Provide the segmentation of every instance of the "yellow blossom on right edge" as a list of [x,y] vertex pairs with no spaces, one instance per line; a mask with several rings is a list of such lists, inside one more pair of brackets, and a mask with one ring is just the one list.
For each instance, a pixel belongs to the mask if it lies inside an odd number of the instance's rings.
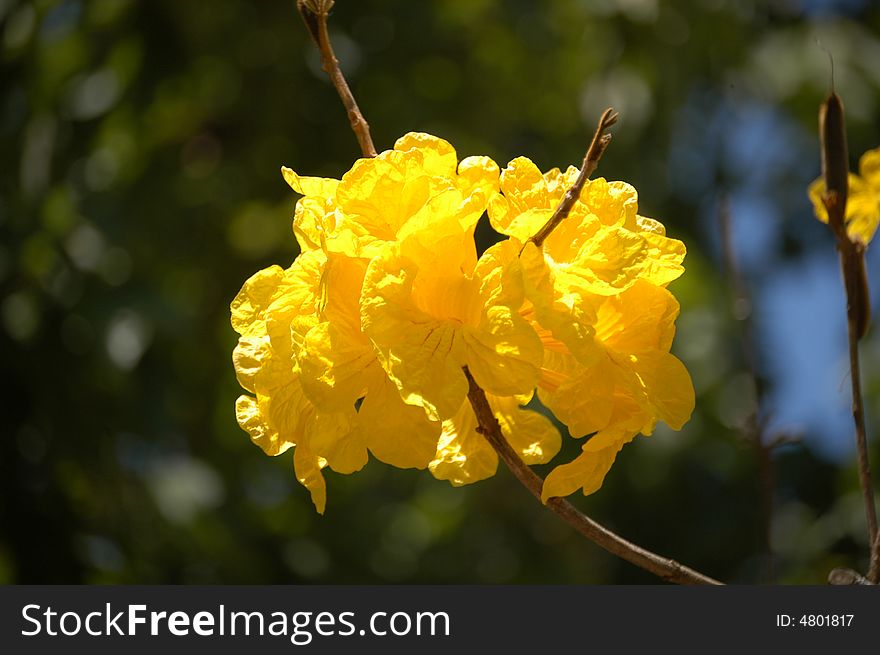
[[[867,246],[873,237],[880,223],[880,147],[863,153],[859,165],[859,175],[850,173],[848,179],[848,196],[845,215],[848,236],[851,241]],[[824,203],[825,183],[823,178],[818,178],[809,187],[808,194],[814,208],[815,215],[821,222],[828,223],[829,218]]]

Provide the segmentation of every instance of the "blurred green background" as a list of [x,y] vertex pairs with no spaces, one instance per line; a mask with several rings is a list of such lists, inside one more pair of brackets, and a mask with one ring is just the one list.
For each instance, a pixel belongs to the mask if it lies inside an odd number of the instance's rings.
[[[532,499],[502,467],[495,478],[458,490],[419,471],[393,469],[374,461],[355,476],[328,475],[328,513],[319,517],[293,475],[290,454],[267,459],[235,422],[229,302],[249,275],[273,262],[287,266],[297,253],[290,226],[295,198],[278,173],[282,163],[302,173],[339,177],[360,153],[337,97],[325,78],[291,0],[193,2],[108,0],[0,1],[0,354],[3,368],[0,455],[0,581],[8,583],[653,583],[656,579],[585,542]],[[834,54],[836,86],[848,108],[851,160],[880,143],[880,8],[868,0],[583,0],[536,2],[525,0],[339,0],[330,21],[335,48],[381,151],[409,130],[428,131],[452,141],[461,156],[486,153],[501,163],[526,154],[544,169],[580,162],[600,111],[611,104],[622,113],[599,173],[637,186],[641,213],[658,218],[689,246],[686,275],[671,287],[683,305],[675,349],[691,371],[699,397],[694,418],[680,434],[663,429],[626,447],[598,494],[571,499],[594,517],[641,545],[730,582],[768,581],[762,538],[758,458],[742,431],[755,406],[756,389],[745,369],[719,249],[718,205],[728,197],[738,258],[754,302],[762,421],[800,441],[776,450],[773,531],[777,581],[822,584],[833,565],[865,568],[867,548],[851,443],[842,291],[830,234],[813,218],[804,190],[819,171],[815,113],[829,86],[829,60],[816,41]],[[876,328],[862,345],[873,461],[880,473],[880,337]],[[874,252],[869,263],[876,303],[880,262]],[[570,439],[560,458],[573,457],[578,445]]]

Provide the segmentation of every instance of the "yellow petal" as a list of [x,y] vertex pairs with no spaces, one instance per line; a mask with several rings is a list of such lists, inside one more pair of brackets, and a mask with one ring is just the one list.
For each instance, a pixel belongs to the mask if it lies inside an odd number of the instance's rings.
[[285,180],[294,191],[305,196],[316,196],[322,198],[332,198],[339,183],[339,180],[327,178],[299,176],[294,171],[287,167],[282,167],[282,174]]
[[497,469],[498,459],[494,450],[485,438],[476,431],[477,421],[469,402],[464,400],[450,419],[443,421],[442,430],[434,459],[429,463],[429,469],[436,479],[448,480],[454,487],[470,484],[494,475]]
[[618,453],[631,438],[621,434],[619,439],[603,440],[602,448],[589,447],[591,442],[599,436],[598,434],[584,445],[583,451],[574,461],[555,467],[545,479],[542,491],[542,501],[546,503],[549,498],[567,496],[579,489],[583,490],[584,495],[592,494],[600,488]]
[[485,156],[471,156],[464,159],[459,163],[457,185],[464,193],[469,194],[477,190],[481,191],[484,198],[487,198],[499,190],[500,182],[499,178],[500,172],[498,164],[490,158]]
[[620,295],[607,298],[598,308],[596,324],[596,338],[602,341],[603,346],[617,352],[630,354],[656,350],[669,351],[675,331],[674,322],[679,313],[679,304],[672,294],[664,288],[640,280]]
[[426,468],[435,455],[441,428],[440,422],[429,420],[423,409],[403,402],[395,385],[381,371],[374,376],[358,413],[359,424],[365,436],[370,452],[381,461],[400,468]]
[[[314,416],[314,406],[308,401],[303,393],[299,377],[293,372],[292,367],[284,358],[268,357],[254,377],[254,386],[260,411],[265,420],[279,436],[279,440],[300,444],[307,426]],[[261,445],[268,454],[273,454],[274,444]]]
[[324,514],[326,503],[326,483],[320,470],[327,464],[325,460],[311,452],[307,447],[301,445],[294,449],[294,470],[298,481],[309,490],[313,504],[319,514]]
[[326,202],[319,198],[309,197],[303,197],[296,203],[292,228],[296,239],[302,252],[322,248],[325,229],[324,222],[327,215]]
[[353,405],[348,411],[327,413],[316,412],[307,426],[306,440],[310,450],[324,458],[331,469],[342,474],[348,474],[361,470],[368,460],[365,438],[357,423]]
[[231,303],[231,317],[232,327],[241,335],[247,334],[254,326],[255,322],[262,320],[264,312],[274,297],[284,277],[284,270],[279,266],[273,265],[254,274],[245,282],[242,288]]
[[617,227],[625,227],[632,230],[635,226],[638,201],[636,189],[626,182],[617,181],[609,182],[603,178],[598,178],[587,182],[581,194],[580,199],[590,213],[596,216],[603,225]]
[[859,166],[860,175],[876,193],[880,192],[880,148],[876,148],[865,152],[860,159]]
[[467,383],[462,370],[464,363],[463,348],[454,323],[435,318],[418,307],[413,298],[413,285],[419,270],[416,264],[400,256],[391,249],[371,261],[364,280],[361,313],[363,330],[373,343],[382,366],[397,386],[405,403],[423,407],[432,419],[439,420],[452,416],[459,408],[467,392]]
[[592,364],[598,355],[594,339],[596,315],[596,309],[602,301],[602,297],[586,292],[581,292],[569,285],[564,274],[548,262],[544,253],[532,243],[527,243],[520,257],[526,296],[533,305],[533,310],[539,324],[551,333],[555,339],[564,344],[578,360],[587,366]]
[[552,422],[545,416],[535,411],[520,407],[522,398],[498,396],[487,394],[487,398],[499,423],[503,435],[527,465],[548,463],[558,452],[561,446],[561,436]]
[[451,178],[455,175],[456,167],[458,161],[455,150],[451,144],[441,138],[425,133],[411,132],[396,140],[394,150],[405,152],[414,151],[418,152],[422,158],[423,171],[429,175]]
[[268,336],[252,334],[240,337],[233,353],[233,362],[237,379],[241,386],[250,392],[255,393],[255,379],[264,363],[270,355],[270,345]]
[[303,387],[306,394],[317,407],[326,411],[340,411],[354,407],[355,402],[365,394],[368,376],[372,367],[379,367],[374,351],[368,341],[358,333],[356,339],[349,338],[351,333],[332,323],[324,322],[313,327],[306,336],[299,361]]
[[633,364],[644,390],[645,398],[651,409],[652,416],[666,422],[673,430],[680,430],[690,418],[695,404],[695,393],[691,379],[685,366],[673,355],[661,352],[641,353]]
[[266,454],[274,456],[284,452],[294,445],[294,443],[281,438],[268,422],[262,414],[256,399],[250,396],[242,395],[237,399],[235,407],[237,421],[243,430],[248,432],[253,442],[262,448]]
[[496,395],[514,395],[529,392],[536,385],[543,350],[540,340],[527,321],[507,306],[497,305],[487,309],[484,319],[478,328],[466,327],[461,330],[463,341],[466,346],[466,362],[477,383],[485,390]]
[[587,367],[579,365],[572,357],[545,350],[545,362],[540,385],[538,390],[539,398],[567,428],[573,437],[578,438],[605,429],[610,423],[614,406],[615,373],[612,360],[604,356],[598,359],[594,365]]

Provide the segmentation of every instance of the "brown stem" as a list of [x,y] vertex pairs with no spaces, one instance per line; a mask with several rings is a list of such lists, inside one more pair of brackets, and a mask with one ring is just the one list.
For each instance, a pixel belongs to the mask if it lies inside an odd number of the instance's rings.
[[846,300],[847,326],[852,396],[852,414],[854,419],[859,480],[864,503],[870,551],[870,560],[874,563],[880,556],[880,545],[872,480],[868,455],[867,436],[861,387],[858,343],[866,330],[868,317],[867,283],[865,275],[862,247],[848,239],[845,222],[846,197],[839,193],[830,191],[825,194],[823,201],[829,216],[829,223],[836,238],[841,264]]
[[[624,539],[582,513],[564,498],[553,497],[545,504],[563,520],[584,536],[609,552],[671,583],[701,585],[718,585],[722,583],[677,562],[651,552]],[[543,479],[524,463],[502,435],[500,427],[483,390],[472,377],[468,369],[463,367],[469,385],[468,398],[478,421],[478,431],[483,435],[519,481],[540,501]]]
[[873,545],[869,569],[867,576],[869,581],[875,584],[880,584],[880,533],[879,531]]
[[364,118],[344,77],[332,47],[327,26],[328,14],[335,0],[297,0],[297,8],[310,34],[320,53],[323,69],[328,75],[340,98],[348,114],[351,127],[355,134],[364,157],[375,157],[377,153],[371,137],[368,123]]
[[565,194],[551,217],[547,222],[530,240],[540,249],[544,241],[560,222],[566,218],[579,197],[585,183],[595,170],[601,157],[611,140],[611,135],[604,132],[618,121],[619,114],[609,107],[603,113],[599,121],[591,143],[587,151],[578,176],[574,184]]
[[772,584],[775,580],[775,565],[771,539],[773,519],[773,492],[775,484],[775,469],[772,454],[774,439],[769,444],[765,434],[765,424],[759,415],[763,402],[763,395],[758,376],[757,352],[754,343],[752,316],[752,303],[737,262],[732,234],[729,202],[726,196],[722,197],[719,214],[720,230],[725,265],[730,285],[734,318],[739,322],[741,346],[746,367],[755,389],[755,408],[746,421],[745,432],[755,451],[759,469],[758,484],[761,501],[761,545],[767,559],[767,581]]
[[851,310],[848,314],[848,329],[850,373],[852,392],[852,411],[856,436],[859,479],[864,501],[872,562],[880,557],[880,544],[877,540],[878,534],[877,519],[868,453],[865,417],[861,388],[858,343],[859,337],[855,315]]

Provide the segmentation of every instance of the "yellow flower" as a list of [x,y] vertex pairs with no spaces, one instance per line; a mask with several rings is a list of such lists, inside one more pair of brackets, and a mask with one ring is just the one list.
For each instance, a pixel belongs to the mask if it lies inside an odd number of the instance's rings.
[[397,140],[394,148],[371,158],[359,159],[341,180],[301,177],[288,168],[281,169],[285,179],[295,191],[304,195],[297,205],[293,227],[302,248],[320,247],[352,257],[370,258],[379,253],[384,245],[410,233],[427,229],[441,204],[445,210],[454,207],[463,228],[473,227],[485,209],[488,196],[498,188],[499,167],[488,157],[468,157],[459,163],[454,149],[448,142],[428,134],[410,133]]
[[472,236],[462,237],[454,233],[431,244],[406,241],[389,248],[370,263],[365,277],[362,295],[362,324],[389,376],[396,383],[405,402],[423,407],[432,419],[445,420],[455,416],[466,396],[468,385],[462,369],[467,365],[480,387],[494,395],[509,396],[532,392],[537,381],[542,351],[539,339],[530,326],[517,312],[523,300],[523,290],[517,271],[516,251],[506,241],[489,249],[476,263]]
[[[862,155],[859,165],[859,175],[850,173],[848,177],[848,196],[845,215],[848,236],[851,241],[867,246],[873,237],[880,222],[880,147],[866,152]],[[828,223],[829,218],[823,200],[825,192],[825,183],[823,178],[818,178],[809,187],[808,194],[814,208],[814,213],[821,222]]]
[[601,178],[587,182],[569,215],[549,236],[541,249],[526,241],[548,221],[566,189],[573,183],[578,171],[572,167],[564,174],[554,169],[543,175],[531,161],[522,157],[512,161],[501,175],[501,195],[496,194],[489,202],[489,216],[495,229],[510,236],[516,243],[525,243],[521,256],[527,298],[532,303],[539,322],[588,364],[593,353],[590,347],[596,308],[604,297],[623,292],[640,278],[665,286],[683,272],[684,245],[679,241],[667,238],[662,224],[637,214],[637,194],[634,188],[623,182],[608,182]]
[[[597,489],[620,448],[640,431],[649,435],[658,419],[678,429],[693,409],[693,391],[685,368],[669,352],[678,305],[664,286],[683,272],[684,244],[666,237],[662,224],[638,215],[636,190],[624,183],[595,180],[586,185],[569,218],[538,248],[528,240],[547,220],[578,171],[540,173],[527,158],[514,159],[499,178],[499,167],[487,156],[459,160],[451,144],[427,134],[409,133],[375,158],[358,160],[340,180],[300,176],[285,167],[282,175],[301,197],[296,206],[293,229],[302,253],[288,269],[272,266],[250,277],[232,304],[232,324],[240,336],[233,358],[239,383],[252,395],[241,395],[236,404],[237,421],[268,454],[277,455],[293,447],[295,472],[321,513],[327,501],[323,467],[342,473],[358,471],[371,455],[398,468],[428,468],[435,477],[462,486],[494,475],[498,456],[481,433],[467,396],[466,368],[484,391],[505,438],[528,465],[549,462],[560,449],[561,435],[546,414],[527,408],[535,395],[565,423],[574,437],[592,434],[576,461],[556,468],[547,479],[544,497]],[[486,208],[495,228],[510,237],[477,257],[473,229]]]

